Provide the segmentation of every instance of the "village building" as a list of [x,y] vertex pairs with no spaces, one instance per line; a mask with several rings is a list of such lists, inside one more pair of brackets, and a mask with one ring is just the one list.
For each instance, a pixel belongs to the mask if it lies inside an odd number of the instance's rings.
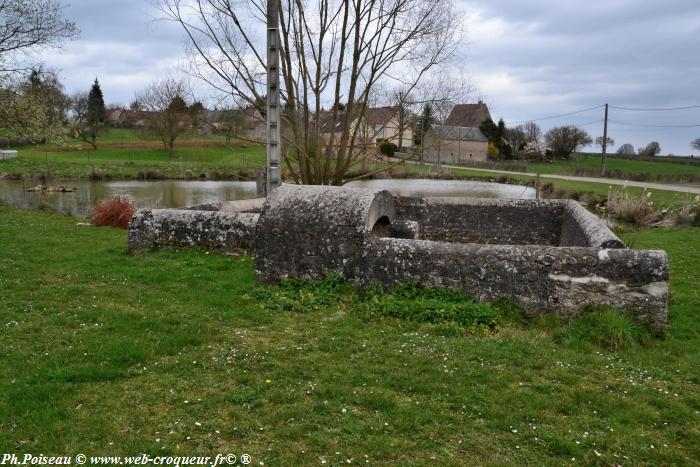
[[444,124],[448,126],[462,127],[479,128],[483,121],[491,118],[491,117],[488,107],[482,100],[475,104],[458,104],[454,106]]
[[367,109],[365,118],[368,131],[368,139],[378,143],[383,141],[387,141],[393,143],[401,150],[404,148],[411,148],[413,145],[413,133],[408,116],[405,111],[402,119],[401,108],[394,106],[387,106],[385,107],[371,108]]
[[426,162],[457,165],[487,160],[488,146],[488,139],[479,128],[483,121],[491,118],[487,105],[480,100],[477,104],[459,104],[454,106],[445,122],[445,125],[434,125],[426,132],[420,157]]
[[488,139],[478,128],[443,125],[433,125],[425,135],[422,152],[422,160],[429,163],[458,165],[476,161],[487,161]]

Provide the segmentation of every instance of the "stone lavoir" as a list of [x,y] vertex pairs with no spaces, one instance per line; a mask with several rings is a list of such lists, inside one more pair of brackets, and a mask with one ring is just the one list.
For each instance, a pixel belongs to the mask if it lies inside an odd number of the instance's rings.
[[404,283],[414,283],[422,286],[459,289],[483,302],[508,297],[521,306],[529,316],[548,314],[570,316],[581,312],[586,305],[608,305],[625,311],[657,333],[663,333],[667,321],[668,261],[664,251],[628,249],[604,222],[572,200],[508,200],[498,199],[394,197],[388,192],[346,187],[292,186],[284,185],[265,200],[223,203],[180,210],[143,210],[138,212],[129,227],[129,250],[138,252],[155,248],[192,247],[225,252],[248,251],[254,253],[257,278],[262,283],[273,283],[288,277],[316,280],[330,273],[342,275],[351,283],[363,288],[376,282],[389,287]]

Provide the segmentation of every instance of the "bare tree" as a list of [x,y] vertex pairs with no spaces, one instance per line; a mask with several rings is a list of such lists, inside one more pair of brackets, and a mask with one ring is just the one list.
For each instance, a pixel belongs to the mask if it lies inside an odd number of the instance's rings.
[[557,127],[550,129],[545,135],[545,140],[548,146],[552,151],[554,157],[561,158],[568,158],[570,154],[587,145],[592,144],[592,139],[586,131],[573,125],[564,125],[566,126]]
[[620,146],[617,151],[617,154],[624,155],[633,155],[635,154],[635,150],[633,145],[628,143],[625,143]]
[[[607,137],[606,144],[605,143],[606,148],[608,148],[615,145],[615,142],[613,138],[609,137]],[[595,145],[601,147],[602,149],[603,145],[603,140],[604,142],[603,136],[596,137],[595,144]]]
[[506,139],[508,143],[512,149],[514,156],[518,156],[521,150],[529,140],[528,141],[528,136],[523,126],[519,125],[512,128],[506,130]]
[[648,156],[656,156],[661,152],[661,148],[659,142],[653,141],[649,143],[643,148],[639,148],[638,151],[639,155]]
[[164,148],[168,150],[170,156],[174,156],[174,147],[176,139],[192,130],[193,119],[186,100],[189,93],[185,81],[168,78],[161,81],[154,82],[143,90],[137,93],[135,100],[138,101],[145,114],[146,132],[162,141]]
[[695,149],[700,150],[700,137],[699,137],[692,141],[691,146]]
[[528,142],[540,142],[542,138],[542,131],[540,127],[536,123],[532,122],[527,122],[522,125],[522,128],[526,135]]
[[[299,182],[314,184],[343,184],[346,180],[345,174],[360,161],[367,143],[359,134],[374,89],[384,84],[400,87],[409,94],[432,68],[446,62],[451,56],[461,37],[461,23],[451,0],[320,0],[316,3],[299,0],[284,0],[280,9],[280,51],[284,162],[290,177]],[[181,25],[188,40],[192,73],[231,98],[255,106],[263,116],[266,110],[261,106],[265,93],[265,1],[209,0],[152,0],[159,6],[167,18]],[[331,127],[321,128],[324,121],[336,122]],[[345,110],[338,109],[341,102],[345,104]]]
[[21,71],[26,69],[16,62],[21,55],[37,49],[59,45],[62,41],[76,37],[79,32],[74,23],[63,17],[63,5],[55,0],[0,0],[0,74]]
[[246,116],[243,109],[225,109],[220,112],[217,122],[219,132],[226,136],[226,143],[230,143],[232,139],[237,138],[245,137],[246,127]]

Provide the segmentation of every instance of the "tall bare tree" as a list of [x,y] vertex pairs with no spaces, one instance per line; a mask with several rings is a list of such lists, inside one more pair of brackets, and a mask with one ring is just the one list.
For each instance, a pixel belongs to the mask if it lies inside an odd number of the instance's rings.
[[[608,136],[605,142],[606,149],[607,148],[611,148],[610,147],[615,145],[615,140],[612,138]],[[602,150],[604,140],[603,136],[599,136],[595,138],[595,145],[601,147]]]
[[527,122],[522,125],[522,128],[526,135],[528,142],[540,142],[542,138],[542,131],[538,124],[534,122]]
[[163,143],[164,148],[168,150],[170,156],[173,156],[176,139],[192,130],[193,118],[187,103],[187,99],[189,92],[186,83],[182,80],[168,78],[161,81],[156,81],[143,90],[137,93],[135,100],[139,102],[145,116],[145,131],[158,139]]
[[0,0],[0,75],[5,73],[21,71],[27,69],[17,62],[21,55],[40,48],[59,45],[62,41],[76,37],[79,32],[74,23],[64,17],[62,4],[55,0]]
[[[283,113],[283,148],[284,162],[290,176],[299,182],[314,184],[342,184],[349,169],[361,160],[365,143],[359,133],[374,89],[384,83],[393,83],[409,93],[433,67],[445,63],[451,56],[461,36],[462,24],[451,0],[320,0],[313,2],[298,0],[283,0],[280,10],[280,52]],[[266,5],[264,0],[153,0],[161,9],[167,18],[180,24],[188,39],[192,73],[234,100],[258,107],[263,116],[266,110],[260,105],[265,95],[265,57]],[[340,102],[345,103],[345,110],[340,110]]]

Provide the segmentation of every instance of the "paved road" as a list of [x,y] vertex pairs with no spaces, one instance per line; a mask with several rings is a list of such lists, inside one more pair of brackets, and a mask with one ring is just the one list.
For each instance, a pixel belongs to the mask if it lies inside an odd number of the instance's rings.
[[[687,193],[700,194],[700,186],[696,187],[687,185],[654,183],[650,182],[628,181],[609,178],[584,177],[548,174],[541,174],[540,178],[558,179],[563,180],[586,182],[598,183],[610,185],[624,185],[632,187],[682,192]],[[500,171],[460,166],[448,165],[443,165],[443,167],[491,173],[493,174],[498,173],[509,175],[522,175],[534,177],[533,173],[505,171]]]

